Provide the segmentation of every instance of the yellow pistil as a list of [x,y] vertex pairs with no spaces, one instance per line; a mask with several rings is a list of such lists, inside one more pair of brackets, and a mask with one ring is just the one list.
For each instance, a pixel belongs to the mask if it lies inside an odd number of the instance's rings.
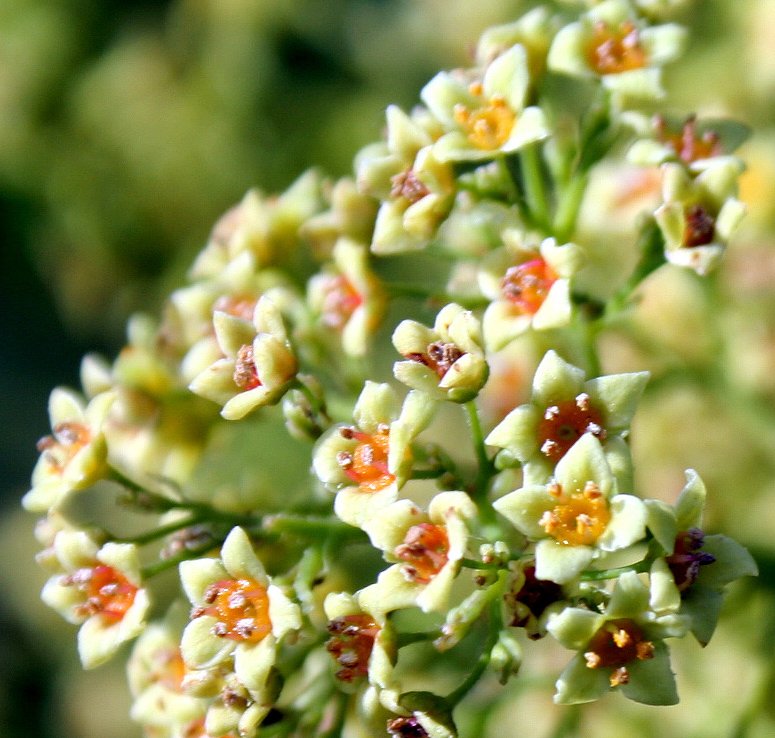
[[606,529],[611,517],[607,502],[595,483],[588,481],[582,493],[566,495],[558,484],[548,487],[549,493],[557,499],[558,504],[544,513],[539,522],[546,532],[560,543],[568,545],[593,545]]
[[[506,143],[511,135],[516,119],[516,113],[511,109],[503,96],[498,94],[492,96],[478,108],[473,110],[462,104],[455,105],[454,116],[456,122],[463,127],[471,143],[477,148],[490,151],[499,149]],[[481,97],[483,93],[481,85],[475,83],[470,86],[470,91],[475,95]]]

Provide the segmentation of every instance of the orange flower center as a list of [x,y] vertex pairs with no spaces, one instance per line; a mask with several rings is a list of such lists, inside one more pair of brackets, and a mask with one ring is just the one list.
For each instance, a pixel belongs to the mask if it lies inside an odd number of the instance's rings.
[[236,386],[242,391],[247,391],[259,387],[262,383],[259,377],[254,358],[253,344],[245,344],[239,349],[235,363],[235,367],[233,375],[233,380]]
[[549,487],[549,493],[557,499],[557,505],[545,512],[539,522],[546,532],[560,543],[568,545],[592,545],[606,529],[611,518],[607,501],[595,483],[588,481],[582,493],[566,495],[558,484]]
[[342,330],[358,307],[363,303],[364,299],[351,282],[345,275],[338,275],[331,278],[325,286],[322,310],[322,319],[325,325],[336,330]]
[[336,678],[349,683],[356,677],[365,676],[368,672],[368,664],[376,637],[380,629],[374,620],[366,614],[354,614],[337,618],[328,624],[328,630],[332,637],[326,644],[326,648],[335,660],[342,668],[336,672]]
[[591,68],[600,75],[616,74],[644,67],[647,62],[646,52],[641,45],[638,31],[630,21],[624,21],[616,28],[612,28],[603,22],[596,23],[587,48],[587,60]]
[[205,602],[210,606],[198,609],[193,613],[194,618],[205,614],[213,617],[218,621],[213,629],[215,635],[237,641],[259,642],[271,632],[271,622],[269,616],[269,598],[265,587],[249,579],[221,580],[209,586],[205,593]]
[[409,580],[425,584],[429,583],[441,570],[448,561],[449,542],[446,530],[443,526],[426,523],[422,523],[409,528],[402,543],[394,551],[395,556],[405,562],[403,569],[405,575]]
[[46,436],[38,441],[37,446],[38,451],[45,454],[52,472],[61,474],[72,459],[77,453],[91,442],[92,436],[88,427],[83,424],[71,421],[67,421],[56,425],[53,429],[53,435]]
[[555,463],[559,461],[576,441],[585,433],[590,432],[601,441],[606,438],[606,432],[603,426],[603,419],[601,413],[592,405],[588,394],[582,392],[575,399],[558,403],[547,408],[538,426],[538,436],[541,452]]
[[[511,135],[516,119],[516,114],[509,106],[502,95],[493,95],[489,100],[484,102],[478,109],[472,110],[461,104],[456,105],[453,112],[455,120],[465,131],[471,143],[477,148],[489,151],[501,148],[508,140]],[[481,97],[483,92],[480,84],[476,83],[470,86],[470,91],[475,95]]]
[[654,644],[647,640],[641,627],[631,619],[618,619],[606,622],[592,637],[584,654],[587,667],[593,669],[606,667],[615,669],[610,678],[611,686],[628,683],[629,677],[626,665],[635,660],[646,660],[654,657]]
[[501,285],[504,296],[524,314],[533,315],[539,310],[547,296],[550,289],[558,277],[544,259],[539,257],[509,268],[504,275]]
[[134,585],[119,571],[109,566],[100,564],[92,568],[81,569],[66,578],[65,584],[74,586],[86,595],[86,601],[77,607],[76,611],[79,616],[99,615],[111,624],[120,621],[133,604],[138,588]]
[[369,434],[347,427],[340,431],[345,438],[354,439],[359,442],[352,452],[340,452],[337,456],[338,463],[348,477],[354,482],[358,484],[361,491],[368,492],[376,492],[390,485],[395,479],[395,475],[390,472],[388,467],[389,445],[389,428],[388,424],[382,424],[376,434]]

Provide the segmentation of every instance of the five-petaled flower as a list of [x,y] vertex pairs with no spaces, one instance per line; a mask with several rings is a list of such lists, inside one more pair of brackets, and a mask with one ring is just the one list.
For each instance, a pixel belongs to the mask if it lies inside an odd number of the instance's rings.
[[376,583],[361,590],[357,595],[360,606],[379,617],[394,610],[417,606],[425,612],[443,612],[447,605],[451,586],[458,573],[459,567],[468,545],[469,533],[468,525],[477,515],[477,508],[468,495],[462,492],[441,492],[430,501],[427,514],[420,510],[409,500],[399,500],[362,525],[374,546],[383,550],[386,561],[397,562],[380,573]]
[[283,638],[301,627],[301,612],[299,606],[288,597],[283,590],[272,582],[254,551],[248,536],[241,527],[233,528],[222,545],[220,558],[207,558],[185,561],[180,564],[180,576],[183,587],[193,606],[191,618],[182,635],[181,650],[186,665],[193,669],[208,669],[233,660],[235,674],[251,695],[258,699],[265,691],[274,665],[277,646]]
[[108,542],[101,547],[84,531],[60,530],[53,539],[52,551],[45,554],[46,565],[58,564],[59,571],[46,582],[41,593],[43,601],[56,610],[69,622],[81,625],[78,635],[78,651],[84,668],[91,668],[106,662],[122,644],[138,636],[145,627],[145,618],[150,602],[146,589],[142,585],[137,547],[133,544]]
[[536,578],[563,584],[572,581],[593,561],[608,552],[624,549],[644,538],[648,510],[643,501],[629,494],[618,494],[613,474],[607,462],[599,440],[591,433],[585,433],[558,462],[552,480],[545,484],[528,484],[495,501],[494,507],[531,540],[535,541]]
[[322,483],[336,493],[334,510],[338,517],[351,525],[360,526],[366,520],[394,501],[411,472],[412,460],[410,446],[413,440],[430,422],[435,404],[426,394],[416,391],[409,392],[399,412],[397,395],[389,385],[367,381],[353,409],[353,424],[336,424],[318,440],[313,455],[313,470]]
[[543,482],[549,479],[555,466],[585,432],[594,435],[602,444],[608,463],[616,478],[619,492],[629,492],[632,485],[632,474],[629,448],[624,439],[649,376],[648,371],[601,376],[586,381],[584,371],[563,360],[555,351],[549,350],[541,361],[534,375],[530,402],[515,408],[494,428],[486,439],[487,444],[503,449],[498,456],[500,465],[509,465],[515,460],[521,464],[528,482]]
[[250,321],[225,312],[215,311],[213,321],[217,342],[224,356],[218,359],[194,378],[189,387],[195,393],[222,405],[221,415],[230,420],[238,420],[259,406],[276,403],[292,384],[297,370],[297,359],[288,339],[280,310],[272,299],[263,295],[257,302]]
[[446,306],[438,314],[432,329],[412,320],[404,320],[395,329],[392,339],[395,348],[406,360],[394,363],[394,376],[405,384],[439,399],[446,399],[456,402],[466,402],[474,398],[486,381],[489,373],[482,346],[481,325],[473,313],[454,303]]
[[498,351],[530,328],[544,330],[562,327],[570,323],[572,312],[570,280],[583,263],[583,250],[571,242],[559,246],[554,238],[548,238],[535,245],[531,238],[515,230],[506,230],[502,235],[504,247],[496,249],[485,258],[479,273],[479,286],[483,295],[491,301],[483,316],[484,341],[488,349]]
[[689,618],[673,613],[658,615],[649,608],[649,588],[631,570],[619,576],[609,602],[602,613],[578,607],[569,607],[550,618],[547,627],[550,634],[566,647],[578,652],[558,678],[554,700],[561,705],[595,701],[617,687],[628,698],[641,703],[656,705],[670,705],[678,702],[675,681],[671,670],[665,638],[685,636]]
[[49,401],[49,412],[52,434],[41,439],[38,443],[38,450],[42,453],[32,473],[32,487],[23,498],[22,503],[26,509],[36,512],[45,512],[59,507],[76,491],[94,484],[106,472],[108,448],[103,427],[116,395],[110,390],[98,394],[87,403],[76,393],[64,388],[58,388],[52,391]]

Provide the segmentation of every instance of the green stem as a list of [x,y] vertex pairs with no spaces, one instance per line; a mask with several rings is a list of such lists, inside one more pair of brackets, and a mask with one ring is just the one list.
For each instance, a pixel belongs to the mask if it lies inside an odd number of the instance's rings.
[[497,642],[502,623],[500,601],[500,597],[496,597],[490,603],[488,611],[489,616],[488,621],[489,631],[484,645],[476,664],[473,669],[458,687],[444,698],[451,710],[458,704],[480,679],[490,663],[492,650]]
[[322,539],[333,536],[341,540],[356,541],[364,541],[368,540],[364,532],[335,518],[319,519],[278,515],[271,515],[264,518],[262,530],[271,533],[289,533],[300,537],[314,539]]
[[609,319],[615,316],[629,305],[634,291],[646,277],[666,262],[664,254],[664,240],[661,232],[655,220],[651,219],[644,227],[639,238],[640,259],[633,272],[625,284],[608,302],[605,312],[605,318]]
[[554,226],[554,233],[559,244],[567,242],[572,236],[575,230],[579,212],[582,205],[588,182],[588,177],[586,173],[577,172],[569,181],[563,192],[555,215]]
[[197,524],[204,520],[200,515],[191,515],[193,516],[164,525],[133,537],[123,538],[114,538],[113,541],[117,543],[132,543],[138,545],[143,545],[155,541],[168,535]]
[[441,635],[440,631],[431,631],[429,632],[398,633],[396,637],[396,646],[399,650],[404,647],[415,643],[431,641],[437,638]]
[[505,569],[507,565],[497,562],[484,562],[466,558],[462,558],[460,562],[463,567],[476,570],[492,570]]
[[141,573],[142,579],[146,580],[166,570],[174,567],[183,561],[195,558],[205,554],[219,546],[223,541],[213,540],[202,546],[194,549],[185,550],[176,556],[161,560],[155,563],[142,568]]
[[525,146],[520,152],[520,158],[527,201],[534,217],[534,221],[545,229],[548,229],[550,222],[548,201],[539,154],[539,143]]
[[581,581],[598,581],[612,579],[619,577],[623,573],[632,571],[638,573],[648,572],[653,562],[653,558],[646,558],[641,561],[631,565],[603,570],[587,570],[581,572],[580,577]]

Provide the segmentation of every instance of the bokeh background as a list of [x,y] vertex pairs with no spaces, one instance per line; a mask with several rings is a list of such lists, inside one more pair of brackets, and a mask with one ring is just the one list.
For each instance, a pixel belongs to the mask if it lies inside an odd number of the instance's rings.
[[[74,631],[38,601],[44,574],[35,567],[34,517],[18,509],[37,455],[35,440],[49,432],[46,405],[49,389],[60,384],[77,386],[80,358],[89,350],[113,357],[122,345],[126,320],[136,310],[154,311],[182,276],[218,216],[252,186],[279,192],[311,165],[335,177],[350,173],[353,154],[379,136],[388,102],[411,108],[421,87],[438,70],[469,64],[468,52],[485,26],[510,20],[537,3],[509,0],[0,0],[0,503],[0,735],[9,738],[127,738],[140,734],[127,718],[129,700],[121,662],[85,674],[76,659]],[[611,337],[610,354],[623,362],[639,353],[688,362],[699,374],[723,365],[723,381],[672,381],[668,372],[644,400],[633,436],[635,456],[650,462],[639,478],[648,495],[657,487],[678,491],[686,466],[698,469],[710,488],[709,530],[727,532],[754,550],[764,575],[734,590],[720,631],[705,653],[690,644],[678,650],[676,668],[684,701],[680,707],[644,711],[621,700],[596,712],[596,736],[620,735],[623,719],[636,736],[767,738],[775,735],[773,668],[775,626],[775,104],[775,2],[769,0],[689,0],[680,17],[693,29],[688,54],[667,76],[671,103],[679,112],[734,116],[755,130],[741,154],[750,164],[741,186],[751,217],[729,254],[712,300],[679,271],[658,275],[646,286],[640,340]],[[517,717],[537,705],[529,690],[515,694],[512,713],[502,716],[514,737],[547,733],[539,717],[524,723]]]

